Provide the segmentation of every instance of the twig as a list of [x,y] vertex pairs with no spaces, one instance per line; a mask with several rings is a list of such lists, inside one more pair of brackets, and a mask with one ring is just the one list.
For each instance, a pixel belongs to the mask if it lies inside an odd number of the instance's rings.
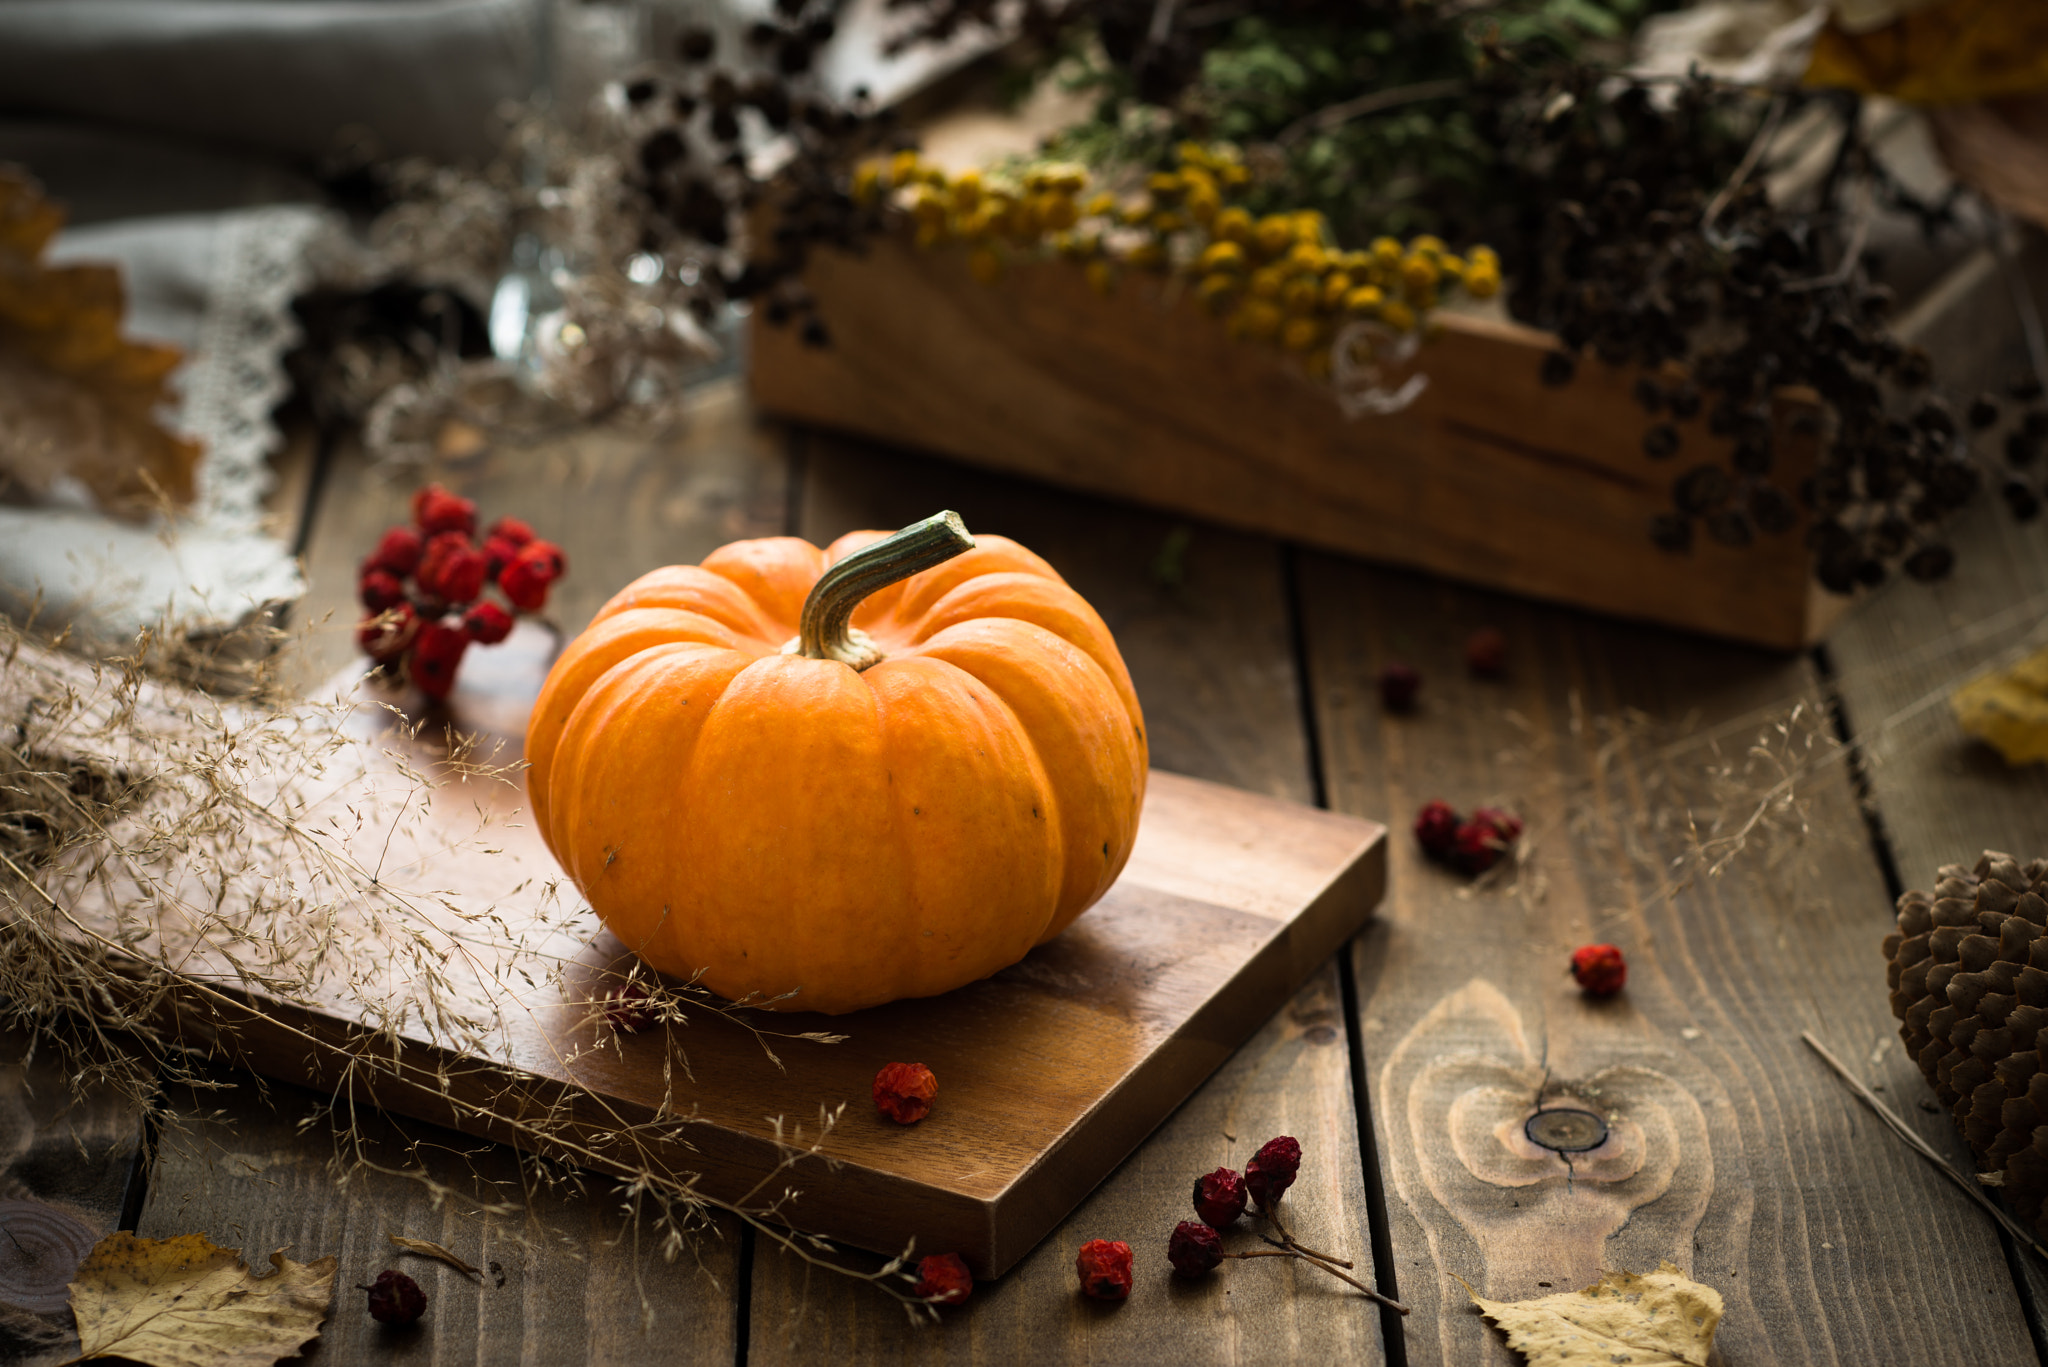
[[1309,1256],[1301,1249],[1281,1246],[1275,1241],[1262,1235],[1266,1242],[1275,1244],[1279,1251],[1277,1255],[1294,1257],[1345,1282],[1375,1301],[1404,1315],[1410,1314],[1410,1308],[1404,1304],[1388,1297],[1328,1263]]
[[1802,1031],[1801,1038],[1818,1054],[1873,1112],[1877,1114],[1902,1140],[1919,1153],[1997,1220],[2011,1235],[2043,1259],[2048,1261],[2048,1252],[2030,1231],[1985,1195],[1978,1184],[1941,1156],[1844,1065],[1809,1031]]
[[1728,245],[1713,232],[1713,224],[1747,181],[1775,136],[1787,107],[1787,98],[1782,94],[1775,96],[1762,124],[1734,173],[1706,209],[1701,224],[1703,233],[1719,248]]
[[1355,119],[1405,104],[1444,97],[1462,92],[1467,82],[1458,78],[1445,78],[1371,92],[1321,109],[1298,119],[1283,129],[1273,140],[1279,146],[1288,146],[1310,133],[1327,131]]

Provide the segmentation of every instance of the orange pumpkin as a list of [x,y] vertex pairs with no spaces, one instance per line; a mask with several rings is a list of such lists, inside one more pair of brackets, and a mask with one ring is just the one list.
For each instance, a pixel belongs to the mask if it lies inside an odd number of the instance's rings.
[[539,830],[606,926],[655,969],[782,1009],[836,1013],[949,990],[994,973],[1059,933],[1113,884],[1135,840],[1148,763],[1141,711],[1119,652],[1101,618],[1039,556],[1001,537],[972,538],[948,512],[895,534],[851,533],[823,551],[796,537],[739,541],[702,562],[651,571],[619,593],[555,663],[527,730],[528,784]]

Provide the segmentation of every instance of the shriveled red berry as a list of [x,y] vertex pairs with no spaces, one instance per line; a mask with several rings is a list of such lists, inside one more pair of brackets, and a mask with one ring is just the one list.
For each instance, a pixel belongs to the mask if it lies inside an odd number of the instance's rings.
[[438,533],[459,532],[468,537],[475,531],[475,505],[471,500],[455,495],[436,482],[416,492],[412,500],[412,509],[415,523],[430,537]]
[[913,1296],[940,1304],[960,1304],[970,1297],[973,1287],[973,1278],[964,1261],[955,1253],[929,1255],[919,1261],[918,1279],[913,1288]]
[[1282,1136],[1269,1141],[1259,1149],[1245,1169],[1245,1185],[1253,1201],[1263,1210],[1271,1209],[1295,1180],[1301,1160],[1301,1148],[1294,1137]]
[[402,525],[393,527],[384,532],[376,548],[366,560],[363,567],[365,571],[374,568],[384,569],[402,579],[414,573],[418,566],[423,550],[425,538],[417,528]]
[[1414,710],[1422,680],[1420,673],[1412,666],[1398,662],[1387,665],[1378,676],[1378,686],[1383,707],[1390,712],[1407,713]]
[[470,642],[469,636],[456,619],[441,619],[425,623],[420,629],[409,659],[409,675],[423,692],[434,698],[445,698],[452,690],[462,657]]
[[420,629],[419,618],[409,603],[402,601],[382,611],[367,616],[358,627],[357,638],[359,646],[372,660],[385,665],[395,664],[411,649]]
[[1466,651],[1467,664],[1472,673],[1481,677],[1494,678],[1502,676],[1506,672],[1508,643],[1504,634],[1497,628],[1483,627],[1473,633],[1467,642]]
[[486,538],[492,540],[501,539],[507,541],[516,549],[524,546],[535,539],[535,533],[529,524],[522,520],[511,516],[504,516],[496,520],[487,531]]
[[1484,823],[1491,826],[1504,841],[1511,843],[1517,839],[1523,830],[1523,824],[1519,818],[1501,809],[1489,807],[1481,807],[1474,810],[1470,819],[1473,823]]
[[1247,1196],[1241,1176],[1235,1171],[1226,1167],[1220,1168],[1195,1180],[1192,1198],[1195,1211],[1208,1225],[1218,1229],[1226,1228],[1241,1216],[1246,1208]]
[[1223,1253],[1220,1236],[1208,1224],[1184,1221],[1177,1224],[1169,1240],[1168,1258],[1176,1272],[1187,1277],[1202,1277],[1221,1264]]
[[930,1113],[938,1088],[935,1076],[923,1063],[889,1063],[877,1072],[873,1085],[873,1098],[879,1112],[899,1124],[908,1125],[920,1121]]
[[1571,961],[1571,972],[1581,989],[1588,995],[1596,997],[1609,997],[1621,991],[1626,982],[1627,966],[1621,950],[1612,944],[1592,944],[1575,949]]
[[497,582],[507,565],[516,558],[521,546],[503,537],[493,535],[485,540],[481,549],[486,559],[487,576],[491,582]]
[[1510,852],[1522,829],[1519,819],[1493,808],[1480,808],[1455,831],[1450,860],[1460,871],[1476,875],[1491,868]]
[[536,540],[524,547],[502,571],[497,582],[512,604],[522,611],[538,611],[545,607],[549,586],[566,572],[566,561],[559,548],[548,542]]
[[1133,1283],[1132,1254],[1127,1242],[1096,1239],[1084,1242],[1077,1256],[1076,1264],[1083,1293],[1095,1299],[1121,1301],[1129,1296]]
[[475,603],[466,610],[463,616],[464,629],[476,643],[486,645],[497,644],[507,638],[513,628],[513,616],[495,602],[484,601]]
[[450,604],[462,605],[473,602],[481,592],[486,580],[487,563],[483,554],[471,545],[466,534],[454,531],[437,534],[428,540],[417,575],[419,586],[423,592]]
[[425,1294],[415,1281],[407,1275],[393,1270],[387,1270],[380,1273],[372,1284],[356,1287],[367,1292],[367,1309],[372,1318],[386,1325],[411,1325],[421,1318],[428,1306]]
[[407,600],[402,580],[398,575],[381,568],[369,568],[364,571],[359,580],[359,597],[364,607],[374,613],[381,612]]
[[1414,823],[1414,830],[1418,843],[1427,855],[1440,860],[1451,857],[1461,820],[1455,810],[1447,803],[1440,800],[1431,800],[1419,810]]
[[612,985],[605,991],[602,1012],[605,1020],[615,1029],[624,1033],[635,1033],[660,1021],[660,1013],[653,993],[640,981],[629,981]]

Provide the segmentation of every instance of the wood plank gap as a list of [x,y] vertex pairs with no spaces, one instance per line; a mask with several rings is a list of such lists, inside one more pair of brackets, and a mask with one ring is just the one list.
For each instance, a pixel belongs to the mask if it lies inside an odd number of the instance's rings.
[[[136,1230],[146,1203],[152,1166],[157,1147],[159,1121],[155,1104],[144,1106],[140,1120],[141,1132],[124,1183],[117,1229],[132,1232]],[[155,1081],[157,1097],[161,1097],[165,1080],[159,1069]]]
[[[1338,957],[1340,997],[1345,1017],[1349,1062],[1376,1287],[1382,1295],[1400,1301],[1398,1278],[1379,1155],[1378,1133],[1374,1125],[1365,1065],[1360,1006],[1354,962],[1358,937],[1354,937]],[[1384,1304],[1380,1308],[1383,1350],[1387,1367],[1408,1367],[1404,1316]]]
[[1329,806],[1318,720],[1315,709],[1314,694],[1298,571],[1300,551],[1291,541],[1279,545],[1281,584],[1307,766],[1313,804],[1326,810]]
[[[1822,683],[1836,737],[1845,748],[1848,773],[1889,896],[1896,902],[1905,892],[1892,840],[1868,772],[1867,762],[1849,717],[1846,701],[1837,685],[1837,668],[1827,645],[1819,644],[1808,653]],[[2027,1251],[2002,1226],[1997,1232],[2014,1285],[2021,1312],[2038,1360],[2048,1364],[2048,1325],[2043,1322],[2042,1311],[2026,1272]]]
[[752,1285],[757,1233],[753,1225],[743,1223],[741,1227],[734,1288],[735,1318],[734,1325],[735,1367],[747,1367],[750,1349]]

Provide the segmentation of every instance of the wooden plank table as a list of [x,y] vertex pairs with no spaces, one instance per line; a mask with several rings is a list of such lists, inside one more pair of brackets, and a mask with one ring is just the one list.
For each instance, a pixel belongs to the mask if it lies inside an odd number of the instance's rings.
[[[366,1115],[338,1125],[328,1099],[274,1084],[166,1094],[162,1124],[46,1086],[0,1092],[6,1197],[61,1203],[94,1228],[125,1219],[154,1237],[194,1231],[253,1251],[340,1254],[345,1283],[400,1264],[423,1282],[434,1306],[417,1334],[385,1335],[346,1294],[310,1359],[328,1362],[1514,1362],[1464,1292],[1515,1299],[1585,1283],[1602,1264],[1645,1270],[1666,1257],[1723,1292],[1722,1362],[2011,1363],[2039,1360],[2043,1270],[2012,1255],[1980,1212],[1881,1129],[1797,1041],[1814,1028],[1954,1158],[1964,1149],[1891,1039],[1880,952],[1896,875],[1914,884],[1985,844],[2048,854],[2048,793],[2038,772],[2011,776],[1954,735],[1941,708],[1910,711],[1968,655],[1995,656],[2041,616],[2006,610],[2048,590],[2042,543],[1986,529],[1949,589],[1896,589],[1863,606],[1820,654],[1769,655],[1453,586],[822,435],[761,427],[730,385],[702,392],[688,433],[667,442],[599,431],[430,472],[499,513],[526,515],[563,541],[572,564],[554,615],[570,631],[640,568],[695,558],[736,536],[899,525],[943,506],[1037,548],[1101,609],[1127,654],[1161,767],[1404,825],[1422,800],[1510,804],[1530,820],[1522,861],[1473,885],[1426,864],[1399,839],[1380,919],[1310,981],[1037,1250],[931,1329],[862,1285],[815,1272],[720,1218],[671,1262],[646,1223],[623,1239],[617,1184],[425,1127]],[[1303,1240],[1341,1251],[1415,1310],[1405,1322],[1313,1272],[1280,1261],[1234,1264],[1201,1285],[1171,1280],[1162,1251],[1193,1177],[1285,1132],[1308,1154],[1290,1201]],[[410,489],[343,448],[317,473],[300,677],[318,680],[349,661],[354,563]],[[1620,1139],[1611,1153],[1578,1167],[1512,1141],[1537,1098],[1601,1110]],[[1141,1256],[1137,1295],[1117,1309],[1075,1295],[1072,1250],[1087,1237],[1127,1238]],[[1570,948],[1592,938],[1621,943],[1633,966],[1627,995],[1602,1006],[1581,999],[1564,973]],[[1382,713],[1373,674],[1398,657],[1427,677],[1417,716]],[[1462,642],[1480,624],[1506,632],[1512,663],[1499,682],[1466,675]],[[483,1283],[386,1249],[388,1231],[439,1241],[487,1269]],[[45,1340],[0,1340],[9,1361],[57,1362],[66,1353]],[[1783,802],[1757,804],[1785,772],[1797,775]],[[52,1160],[50,1135],[91,1135]],[[2005,610],[2005,638],[1970,633]],[[1855,764],[1836,730],[1871,742]],[[1726,838],[1756,812],[1743,848]]]

